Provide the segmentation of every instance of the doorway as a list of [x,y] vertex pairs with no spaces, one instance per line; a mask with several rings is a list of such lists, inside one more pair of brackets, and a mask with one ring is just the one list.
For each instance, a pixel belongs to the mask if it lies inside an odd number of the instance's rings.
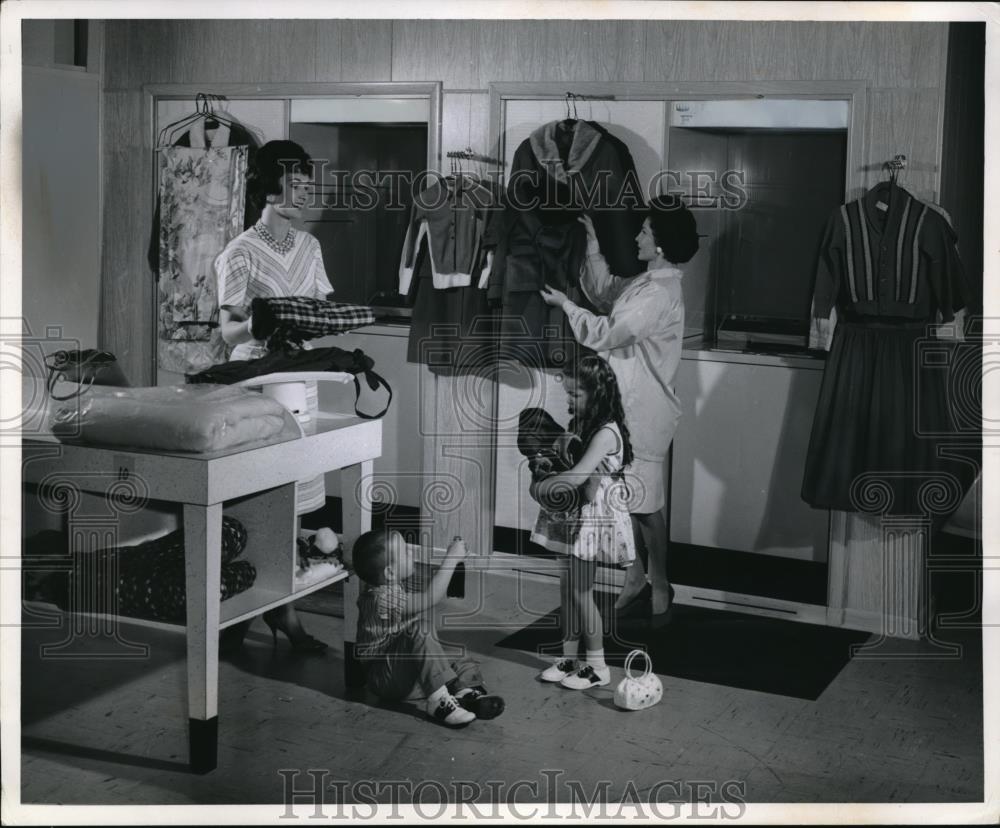
[[331,123],[295,122],[290,125],[289,138],[303,146],[315,162],[316,198],[303,217],[306,227],[320,242],[325,266],[338,301],[366,304],[392,304],[398,293],[399,262],[412,207],[413,193],[410,185],[425,168],[427,159],[427,123]]

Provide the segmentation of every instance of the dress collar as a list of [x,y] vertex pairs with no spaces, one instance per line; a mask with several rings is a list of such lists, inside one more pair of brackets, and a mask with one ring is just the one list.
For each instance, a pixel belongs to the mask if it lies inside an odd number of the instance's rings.
[[[870,189],[861,199],[863,212],[871,228],[877,233],[882,234],[893,233],[898,226],[907,207],[913,196],[903,188],[890,182],[881,182]],[[885,204],[887,209],[878,208],[879,203]]]
[[667,266],[667,267],[655,269],[647,271],[647,275],[652,279],[683,278],[683,270],[675,266]]

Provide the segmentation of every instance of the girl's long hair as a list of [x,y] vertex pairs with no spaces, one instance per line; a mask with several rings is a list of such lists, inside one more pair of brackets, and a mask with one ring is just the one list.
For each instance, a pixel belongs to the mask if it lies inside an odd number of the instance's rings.
[[[576,414],[573,424],[573,430],[580,436],[584,446],[588,445],[598,430],[612,421],[618,426],[623,442],[623,468],[632,462],[633,456],[629,431],[626,425],[621,395],[614,372],[608,363],[597,355],[587,355],[578,362],[572,375],[573,379],[583,387],[588,397],[587,409]],[[622,475],[620,470],[615,476]]]

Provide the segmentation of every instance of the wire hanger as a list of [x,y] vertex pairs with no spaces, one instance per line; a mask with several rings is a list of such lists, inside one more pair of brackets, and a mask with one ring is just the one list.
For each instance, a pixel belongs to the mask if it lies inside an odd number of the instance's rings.
[[905,155],[897,153],[891,161],[885,162],[884,167],[889,171],[889,182],[891,186],[896,186],[899,172],[905,169],[907,164],[907,159]]
[[[570,129],[577,122],[578,116],[576,108],[576,94],[566,91],[565,96],[566,116],[564,120],[559,123],[559,126],[564,129]],[[572,114],[570,108],[572,101]]]
[[199,92],[195,99],[195,112],[188,114],[165,126],[160,132],[157,139],[157,147],[171,146],[182,133],[199,119],[204,119],[206,128],[210,129],[217,128],[221,123],[231,128],[236,124],[233,120],[214,108],[213,101],[221,101],[225,100],[224,96]]

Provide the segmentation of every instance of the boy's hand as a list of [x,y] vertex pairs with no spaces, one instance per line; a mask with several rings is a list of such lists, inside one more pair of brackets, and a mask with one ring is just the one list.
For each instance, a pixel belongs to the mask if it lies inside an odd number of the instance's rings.
[[456,536],[447,549],[447,556],[461,559],[467,556],[468,551],[464,541],[461,537]]

